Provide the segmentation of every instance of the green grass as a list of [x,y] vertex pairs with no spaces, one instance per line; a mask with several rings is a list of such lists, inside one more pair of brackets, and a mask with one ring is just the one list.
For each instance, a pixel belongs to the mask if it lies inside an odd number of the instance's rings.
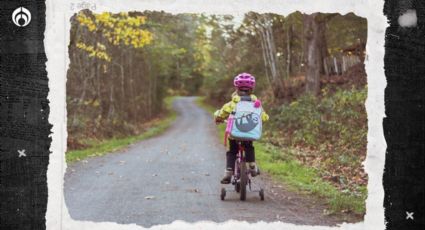
[[284,182],[291,190],[303,192],[326,198],[330,206],[330,212],[339,212],[345,210],[349,210],[362,215],[365,211],[364,201],[366,195],[365,190],[360,197],[352,194],[346,194],[340,191],[329,182],[322,179],[316,169],[309,167],[303,165],[297,161],[291,158],[291,149],[286,149],[278,148],[266,143],[258,142],[255,144],[256,150],[256,159],[263,171],[265,171],[280,181]]
[[123,138],[116,138],[104,140],[88,140],[84,143],[91,147],[85,149],[68,151],[66,154],[66,162],[69,163],[77,161],[82,160],[88,157],[101,156],[111,152],[117,151],[126,147],[131,144],[163,133],[172,123],[176,119],[176,114],[174,110],[172,110],[172,103],[176,97],[167,97],[164,101],[166,106],[167,112],[167,116],[163,119],[156,121],[151,124],[151,127],[141,134],[137,136],[131,136]]
[[[319,198],[326,198],[330,208],[329,213],[336,213],[345,210],[350,210],[357,214],[363,214],[365,211],[365,206],[364,202],[367,194],[366,190],[363,191],[361,196],[357,196],[350,194],[345,194],[337,189],[330,183],[322,179],[314,168],[304,166],[292,157],[295,150],[279,148],[263,142],[259,141],[254,142],[256,156],[256,160],[262,171],[266,172],[274,178],[286,185],[292,191],[314,195]],[[211,113],[215,112],[215,108],[207,104],[202,97],[197,100],[197,104]],[[221,139],[223,139],[225,127],[224,125],[218,125],[218,131]]]

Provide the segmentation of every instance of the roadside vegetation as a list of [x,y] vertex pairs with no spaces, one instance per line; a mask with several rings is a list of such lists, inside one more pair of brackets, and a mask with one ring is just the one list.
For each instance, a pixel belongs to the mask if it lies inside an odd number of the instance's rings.
[[257,147],[262,154],[258,155],[266,171],[284,180],[288,184],[318,195],[328,197],[332,212],[354,212],[362,215],[365,211],[365,201],[367,194],[367,177],[362,166],[366,152],[367,122],[364,104],[366,97],[366,88],[357,89],[353,88],[347,90],[339,89],[331,94],[327,88],[323,88],[321,97],[314,97],[309,94],[303,96],[291,102],[270,110],[271,116],[275,117],[269,124],[265,123],[263,143],[267,143]]
[[83,140],[79,140],[80,145],[84,146],[79,149],[74,149],[67,151],[66,155],[66,159],[67,163],[82,160],[88,157],[101,156],[105,154],[123,149],[134,143],[160,134],[164,132],[172,123],[176,119],[176,114],[172,107],[172,103],[175,97],[166,97],[165,100],[166,110],[159,118],[155,119],[143,124],[142,129],[138,130],[139,134],[135,135],[125,136],[119,136],[108,139],[89,138]]

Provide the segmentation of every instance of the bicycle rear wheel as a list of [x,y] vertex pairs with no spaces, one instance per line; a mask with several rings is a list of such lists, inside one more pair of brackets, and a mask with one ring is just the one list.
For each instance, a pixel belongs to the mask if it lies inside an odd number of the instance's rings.
[[246,200],[246,190],[248,178],[246,165],[245,161],[242,161],[240,165],[240,200]]

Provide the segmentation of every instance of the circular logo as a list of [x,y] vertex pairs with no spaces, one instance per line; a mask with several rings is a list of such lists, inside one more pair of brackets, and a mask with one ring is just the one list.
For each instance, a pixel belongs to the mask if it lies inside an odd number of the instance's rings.
[[30,23],[31,19],[31,14],[29,10],[23,7],[17,7],[19,8],[15,9],[12,15],[12,20],[14,23],[16,25],[20,27],[24,27],[28,25]]
[[242,132],[249,132],[253,130],[259,123],[259,115],[254,113],[250,113],[246,114],[243,114],[242,116],[235,118],[235,122],[236,128]]

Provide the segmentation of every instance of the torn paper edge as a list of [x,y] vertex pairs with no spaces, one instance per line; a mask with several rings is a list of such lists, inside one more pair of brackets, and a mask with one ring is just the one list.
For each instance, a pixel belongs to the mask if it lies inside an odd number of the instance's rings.
[[368,117],[367,156],[364,164],[368,177],[368,197],[366,201],[366,214],[362,222],[351,224],[344,223],[337,227],[298,225],[279,222],[260,222],[249,224],[247,222],[230,220],[223,223],[215,223],[207,220],[194,223],[189,223],[177,220],[170,224],[154,226],[150,229],[236,229],[240,228],[253,229],[385,229],[383,201],[384,195],[382,179],[384,167],[386,144],[383,133],[383,119],[385,110],[384,101],[384,91],[386,84],[384,72],[384,33],[387,26],[387,21],[383,14],[383,2],[362,0],[265,0],[150,0],[128,0],[114,1],[110,0],[74,1],[62,1],[46,0],[46,12],[45,49],[47,57],[47,69],[49,81],[49,89],[50,111],[49,122],[53,124],[52,135],[51,151],[47,175],[48,189],[48,200],[46,216],[46,227],[53,230],[62,229],[145,229],[135,224],[120,224],[108,222],[77,221],[72,219],[69,214],[64,201],[64,174],[66,169],[65,156],[67,139],[66,88],[66,75],[69,62],[68,51],[70,24],[70,17],[81,9],[72,9],[71,4],[88,3],[96,6],[92,10],[97,13],[108,11],[114,13],[130,11],[163,11],[174,14],[181,13],[197,13],[242,15],[250,10],[261,13],[274,13],[286,16],[293,12],[298,11],[309,14],[314,12],[346,14],[352,12],[359,16],[367,19],[368,29],[366,50],[367,54],[365,61],[368,87],[368,96],[365,103]]

